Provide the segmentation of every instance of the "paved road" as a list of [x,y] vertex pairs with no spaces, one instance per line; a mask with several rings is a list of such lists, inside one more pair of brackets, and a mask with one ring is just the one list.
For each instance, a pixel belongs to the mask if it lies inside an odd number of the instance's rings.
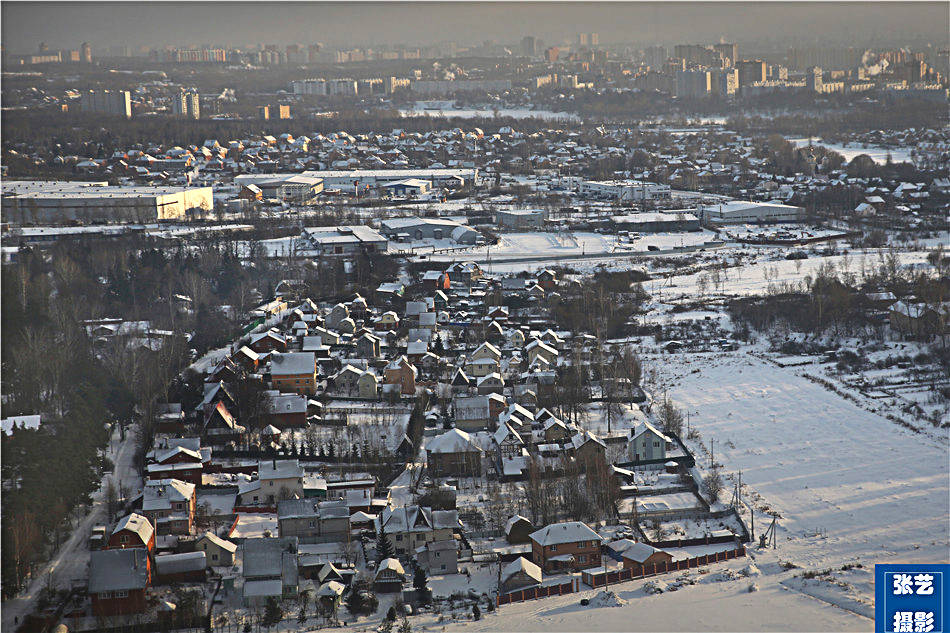
[[2,631],[15,631],[15,619],[20,623],[33,610],[35,602],[47,584],[51,572],[53,585],[60,588],[68,588],[73,580],[86,580],[88,573],[89,553],[87,539],[94,525],[105,523],[106,507],[104,490],[109,479],[114,478],[115,486],[125,485],[135,492],[141,489],[142,481],[133,465],[135,438],[135,430],[130,428],[124,441],[120,441],[117,428],[109,442],[108,455],[115,465],[114,474],[105,476],[99,490],[93,494],[93,506],[77,525],[69,538],[60,548],[51,561],[38,569],[30,585],[15,598],[2,603]]

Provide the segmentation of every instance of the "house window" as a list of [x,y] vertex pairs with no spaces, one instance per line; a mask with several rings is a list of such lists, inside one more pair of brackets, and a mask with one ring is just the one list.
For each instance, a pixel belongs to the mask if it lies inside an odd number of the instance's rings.
[[212,554],[212,560],[217,561],[218,559],[218,554]]
[[654,441],[653,444],[654,447],[659,447],[660,445],[658,441]]
[[551,551],[557,551],[557,545],[555,544],[550,546]]
[[109,599],[113,596],[111,592],[100,592],[98,595],[99,599]]
[[579,555],[577,558],[578,563],[582,563],[580,564],[586,563],[586,555]]
[[441,565],[441,570],[446,570],[446,565],[442,564],[444,565]]
[[118,591],[114,592],[114,598],[119,599],[128,597],[128,591],[126,590],[120,590],[122,591]]
[[314,521],[310,521],[309,523],[309,527],[312,528],[314,527]]
[[120,536],[120,543],[128,543],[129,541],[129,536],[124,534]]
[[397,542],[401,542],[402,540],[402,535],[398,535],[398,533],[395,537],[395,538]]

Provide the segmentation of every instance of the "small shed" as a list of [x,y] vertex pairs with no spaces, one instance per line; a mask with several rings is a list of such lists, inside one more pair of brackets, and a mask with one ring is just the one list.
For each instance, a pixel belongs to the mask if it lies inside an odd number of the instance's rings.
[[529,536],[535,529],[531,523],[527,518],[520,515],[514,515],[508,520],[505,530],[507,543],[516,544],[528,543],[530,540]]

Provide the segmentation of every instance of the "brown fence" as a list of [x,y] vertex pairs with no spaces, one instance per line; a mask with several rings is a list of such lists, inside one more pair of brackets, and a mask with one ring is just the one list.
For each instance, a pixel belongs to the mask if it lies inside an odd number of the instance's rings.
[[675,571],[679,571],[746,556],[746,550],[743,545],[733,550],[723,551],[669,563],[646,565],[639,569],[624,569],[616,571],[592,573],[585,571],[581,571],[581,577],[584,583],[593,588],[601,587],[608,583],[613,584]]
[[579,581],[576,577],[567,582],[555,585],[542,585],[530,587],[505,594],[498,595],[496,601],[498,606],[518,602],[547,597],[574,593],[580,590]]

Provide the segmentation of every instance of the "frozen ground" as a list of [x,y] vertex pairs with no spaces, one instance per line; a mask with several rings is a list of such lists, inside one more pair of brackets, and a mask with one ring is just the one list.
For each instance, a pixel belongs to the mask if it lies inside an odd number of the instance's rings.
[[[800,284],[806,275],[814,275],[822,264],[830,263],[840,270],[843,263],[847,262],[850,271],[858,274],[863,266],[876,269],[880,264],[880,251],[871,249],[866,252],[854,251],[847,255],[812,256],[804,260],[767,259],[761,258],[754,263],[727,269],[721,290],[717,292],[712,283],[708,283],[706,294],[747,295],[757,295],[766,294],[770,286],[777,287],[786,284]],[[685,275],[678,275],[669,280],[660,278],[644,283],[644,289],[658,300],[671,301],[682,298],[697,300],[700,296],[698,279],[708,273],[704,271]],[[927,250],[896,252],[899,262],[905,265],[917,265],[926,263]]]
[[[779,550],[785,557],[807,568],[821,568],[858,560],[866,564],[912,560],[935,562],[948,560],[949,471],[946,433],[916,434],[827,390],[789,368],[781,368],[743,353],[665,356],[660,368],[673,400],[692,413],[692,425],[702,433],[702,446],[692,442],[700,466],[708,464],[708,448],[712,440],[715,460],[723,464],[725,473],[734,474],[741,468],[745,495],[761,509],[768,508],[779,513]],[[767,515],[756,513],[757,532],[761,532]]]
[[[422,622],[431,616],[421,616],[418,624],[413,623],[414,630],[479,631],[784,631],[792,630],[827,631],[861,631],[873,628],[870,620],[786,588],[776,582],[763,583],[762,578],[703,582],[700,576],[692,571],[697,583],[672,592],[652,596],[643,591],[643,585],[650,581],[635,581],[610,587],[625,604],[619,607],[584,607],[580,605],[581,598],[592,598],[600,592],[591,590],[569,595],[507,605],[477,622],[468,621],[448,624],[427,626]],[[729,568],[740,569],[748,564],[748,558],[730,562]],[[756,593],[749,593],[748,588],[753,581],[762,586]],[[775,574],[776,580],[789,573]],[[722,565],[710,569],[721,569]]]
[[[871,145],[865,146],[859,143],[842,144],[825,142],[820,139],[811,139],[811,144],[823,146],[840,154],[849,162],[859,155],[866,154],[877,164],[885,164],[889,153],[893,163],[905,162],[909,163],[913,162],[910,153],[910,148],[889,148]],[[798,147],[808,146],[810,140],[806,138],[793,138],[788,141]]]

